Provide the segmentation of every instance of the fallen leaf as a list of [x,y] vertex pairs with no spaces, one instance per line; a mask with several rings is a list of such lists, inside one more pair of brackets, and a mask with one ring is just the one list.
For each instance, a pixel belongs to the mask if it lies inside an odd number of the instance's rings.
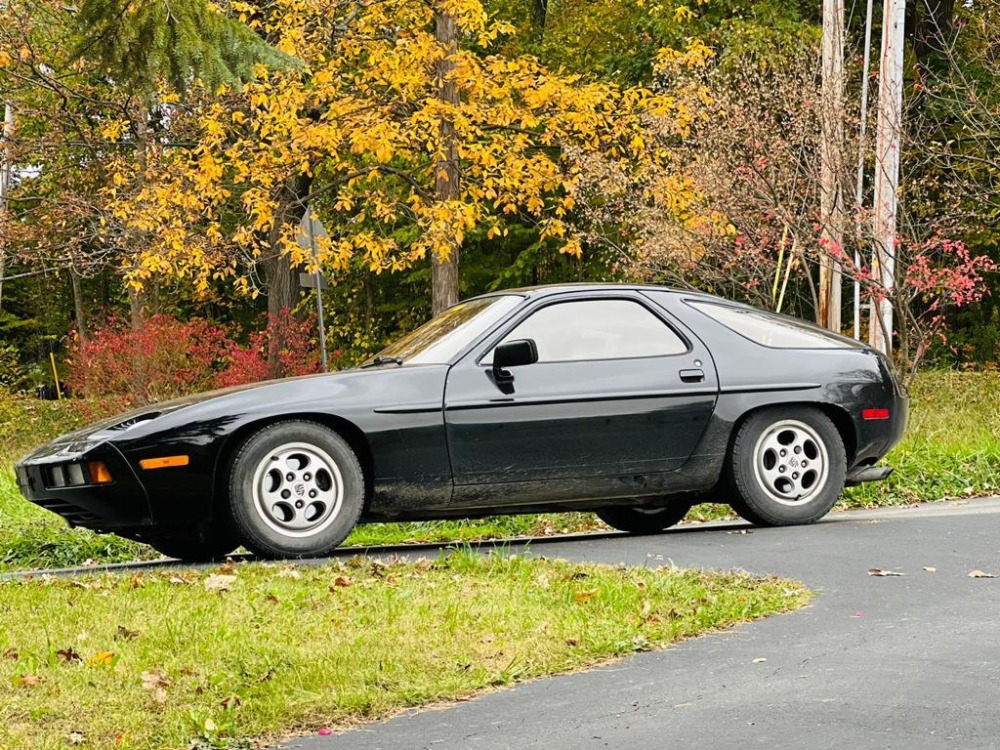
[[60,660],[68,663],[73,662],[83,662],[82,658],[72,647],[57,651],[57,656]]
[[23,675],[17,678],[16,682],[18,686],[28,687],[32,687],[40,685],[42,681],[42,678],[36,675],[29,674],[27,675]]
[[17,661],[19,658],[19,651],[15,648],[8,648],[3,654],[3,658],[8,660]]
[[224,574],[232,574],[234,570],[234,566],[231,562],[227,562],[219,567],[219,573]]
[[207,591],[214,592],[225,592],[230,590],[238,578],[233,575],[220,575],[214,574],[208,576],[204,582],[204,586]]
[[271,593],[267,595],[266,600],[271,603],[275,604],[279,603],[279,599],[275,594]]
[[133,640],[138,637],[139,633],[137,631],[131,630],[122,625],[119,625],[115,637],[114,635],[115,640],[123,641]]
[[87,665],[91,667],[102,666],[109,666],[113,664],[115,660],[115,656],[113,652],[107,651],[102,651],[89,658],[87,661]]
[[900,577],[905,576],[905,573],[888,570],[885,570],[874,568],[868,570],[868,575],[879,577]]
[[342,575],[336,577],[334,581],[334,587],[348,587],[352,585],[354,581],[350,578]]
[[166,703],[167,699],[167,692],[166,688],[170,686],[171,682],[162,668],[156,668],[155,670],[142,672],[141,677],[143,689],[151,693],[153,698],[157,703],[162,704]]
[[995,574],[987,573],[979,569],[968,572],[968,577],[973,578],[996,578],[999,577]]
[[937,571],[937,568],[932,566],[924,566],[923,570],[930,573],[933,573]]
[[300,571],[293,567],[285,567],[278,571],[277,577],[286,578],[296,580],[301,579],[302,575]]
[[228,710],[237,708],[242,705],[242,700],[237,696],[229,696],[221,701],[220,705],[225,709]]
[[601,592],[601,588],[596,588],[588,590],[579,591],[574,594],[574,600],[577,602],[585,602],[590,601],[600,596]]
[[67,739],[70,745],[74,746],[78,746],[84,744],[86,740],[84,733],[77,731],[73,731],[68,734]]
[[763,663],[767,661],[767,659],[763,657],[759,657],[752,660],[752,663]]
[[567,645],[575,647],[575,646],[579,645],[579,640],[576,638],[570,637],[572,638],[567,638],[565,642],[566,642]]

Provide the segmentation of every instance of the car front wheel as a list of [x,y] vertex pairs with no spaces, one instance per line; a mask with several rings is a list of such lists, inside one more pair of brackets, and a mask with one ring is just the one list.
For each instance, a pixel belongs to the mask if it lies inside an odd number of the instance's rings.
[[691,509],[692,505],[690,501],[678,500],[661,507],[653,508],[614,506],[597,510],[598,517],[608,525],[616,529],[638,535],[657,534],[679,523]]
[[290,421],[270,425],[253,434],[239,449],[232,463],[229,486],[232,518],[245,546],[259,556],[270,558],[301,558],[327,555],[343,542],[357,523],[363,509],[365,494],[364,475],[356,454],[342,437],[320,424],[304,421]]
[[812,523],[824,517],[837,501],[843,489],[846,475],[846,456],[842,438],[833,422],[819,410],[806,407],[789,407],[782,409],[771,409],[755,413],[738,429],[728,461],[728,471],[734,497],[732,507],[743,518],[758,525],[780,526]]

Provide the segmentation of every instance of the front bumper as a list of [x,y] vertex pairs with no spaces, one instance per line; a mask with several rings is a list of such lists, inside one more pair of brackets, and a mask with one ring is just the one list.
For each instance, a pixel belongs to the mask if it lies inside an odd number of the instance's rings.
[[[152,523],[150,504],[144,487],[122,454],[111,444],[103,442],[98,444],[76,443],[53,443],[41,448],[18,463],[15,468],[18,485],[23,495],[31,502],[61,516],[73,527],[79,526],[103,532],[147,526]],[[111,473],[113,481],[105,484],[88,483],[54,487],[53,469],[91,461],[102,461]]]

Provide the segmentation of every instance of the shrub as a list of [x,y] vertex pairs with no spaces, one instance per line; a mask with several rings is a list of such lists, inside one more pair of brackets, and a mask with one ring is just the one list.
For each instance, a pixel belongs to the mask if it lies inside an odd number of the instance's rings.
[[[194,392],[256,382],[275,377],[288,377],[316,373],[320,369],[312,319],[299,321],[287,310],[278,316],[273,316],[265,330],[251,334],[247,345],[241,345],[224,329],[202,319],[184,322],[167,315],[156,315],[146,321],[141,329],[135,330],[123,319],[112,317],[105,326],[96,328],[84,342],[77,336],[71,336],[68,384],[73,393],[86,398],[95,409],[94,416],[120,411],[128,407],[172,398]],[[273,367],[269,354],[274,353]]]
[[111,318],[105,326],[95,329],[85,341],[76,336],[71,339],[68,384],[74,393],[90,398],[127,397],[122,405],[147,403],[162,400],[213,387],[218,373],[224,367],[231,342],[223,330],[200,318],[184,322],[166,315],[157,315],[146,320],[141,328],[135,329],[120,318]]
[[[276,377],[292,377],[320,372],[320,360],[314,335],[316,320],[312,317],[299,321],[286,309],[278,315],[270,316],[267,328],[251,335],[246,346],[230,343],[227,355],[228,365],[215,379],[220,388],[256,382]],[[273,348],[275,357],[275,367],[271,368],[270,355]]]

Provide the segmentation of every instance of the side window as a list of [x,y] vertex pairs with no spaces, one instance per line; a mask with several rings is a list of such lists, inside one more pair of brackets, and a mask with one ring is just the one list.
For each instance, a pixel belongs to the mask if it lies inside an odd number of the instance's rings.
[[688,300],[687,304],[702,312],[733,331],[758,344],[772,348],[851,348],[854,344],[829,332],[804,322],[787,317],[743,307],[735,307],[697,300]]
[[[504,342],[530,338],[536,342],[540,362],[595,360],[658,356],[681,354],[688,350],[686,343],[663,322],[638,302],[619,299],[583,300],[553,304],[540,309],[520,324],[504,338]],[[482,362],[492,363],[492,352]]]

